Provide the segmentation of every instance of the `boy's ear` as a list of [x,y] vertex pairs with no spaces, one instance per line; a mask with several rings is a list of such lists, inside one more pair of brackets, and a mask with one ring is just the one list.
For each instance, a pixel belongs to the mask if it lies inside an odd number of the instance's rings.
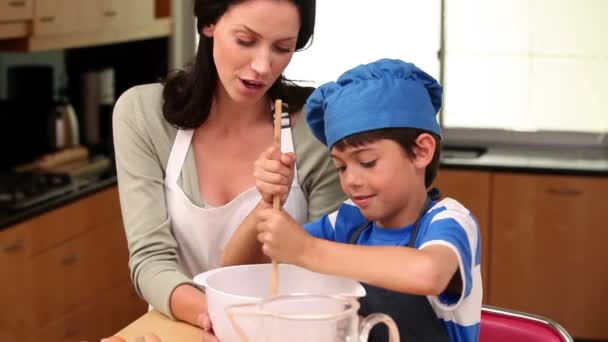
[[213,38],[213,34],[215,29],[215,24],[209,24],[211,25],[204,26],[201,31],[201,35],[202,34],[209,38]]
[[437,147],[437,143],[433,136],[427,133],[422,133],[417,137],[416,141],[416,145],[414,149],[415,153],[415,157],[413,161],[416,167],[421,168],[426,168],[430,164],[433,159],[434,154]]

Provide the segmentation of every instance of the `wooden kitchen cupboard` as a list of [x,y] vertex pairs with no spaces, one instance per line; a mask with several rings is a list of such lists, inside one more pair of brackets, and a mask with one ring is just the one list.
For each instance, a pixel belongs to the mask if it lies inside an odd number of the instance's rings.
[[604,340],[608,339],[608,263],[608,249],[605,244],[608,239],[608,211],[605,196],[608,192],[608,177],[592,177],[503,173],[495,173],[493,181],[491,220],[491,248],[489,287],[489,304],[542,315],[552,319],[563,325],[576,338]]
[[[54,49],[62,49],[164,37],[170,36],[172,30],[171,17],[171,0],[16,0],[0,0],[10,4],[25,2],[29,7],[28,15],[10,15],[11,25],[4,29],[0,24],[0,50],[9,51],[36,51]],[[1,14],[0,23],[4,22],[2,18],[9,15]],[[27,26],[27,30],[16,30]]]
[[20,267],[24,264],[25,256],[23,230],[18,227],[13,229],[0,230],[0,281],[2,284],[0,288],[0,302],[4,306],[0,313],[0,341],[17,341],[20,322],[16,317],[22,316],[22,306],[18,298],[19,290],[23,283],[22,278],[22,273]]
[[[7,246],[15,246],[13,235],[20,236],[20,254],[11,254],[18,280],[18,286],[14,293],[13,302],[20,311],[2,319],[3,325],[14,327],[15,341],[96,341],[115,332],[145,312],[147,305],[137,297],[129,279],[127,247],[121,220],[116,188],[113,187],[3,230]],[[3,254],[1,265],[12,261]],[[14,341],[9,338],[1,341]]]
[[45,37],[71,33],[95,31],[101,29],[101,20],[102,2],[95,0],[36,0],[34,10],[33,37]]
[[484,296],[484,303],[487,303],[488,295],[491,290],[488,285],[487,279],[491,270],[489,270],[491,250],[490,249],[490,228],[489,224],[490,214],[491,186],[491,173],[487,171],[482,171],[455,169],[447,169],[443,168],[439,170],[437,178],[433,185],[439,188],[444,196],[453,198],[461,203],[471,211],[477,220],[480,227],[480,232],[482,240],[482,248],[481,261]]
[[28,31],[27,26],[27,20],[31,20],[33,17],[33,0],[0,0],[0,39],[8,39],[26,36]]

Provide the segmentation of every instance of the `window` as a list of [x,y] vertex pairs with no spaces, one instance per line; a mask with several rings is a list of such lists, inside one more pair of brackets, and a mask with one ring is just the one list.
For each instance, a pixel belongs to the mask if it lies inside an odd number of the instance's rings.
[[[317,15],[314,42],[308,49],[296,53],[285,74],[289,78],[310,85],[317,85],[334,80],[345,71],[357,65],[381,58],[398,58],[412,62],[442,81],[445,90],[441,121],[447,140],[495,141],[508,143],[518,139],[526,143],[581,145],[608,145],[608,57],[608,36],[602,33],[608,31],[608,0],[358,0],[317,0]],[[437,56],[443,46],[444,52],[441,62]]]
[[442,124],[446,128],[488,129],[521,132],[563,132],[589,133],[597,138],[591,140],[601,141],[608,131],[608,37],[604,34],[608,29],[608,0],[445,0],[445,51],[444,68],[445,101]]
[[441,4],[440,0],[373,0],[317,0],[317,12],[314,41],[308,49],[295,53],[293,58],[285,73],[286,77],[295,80],[309,81],[316,85],[335,80],[344,72],[360,64],[367,63],[382,58],[399,58],[415,64],[438,79],[440,66],[437,55],[440,45],[440,16]]

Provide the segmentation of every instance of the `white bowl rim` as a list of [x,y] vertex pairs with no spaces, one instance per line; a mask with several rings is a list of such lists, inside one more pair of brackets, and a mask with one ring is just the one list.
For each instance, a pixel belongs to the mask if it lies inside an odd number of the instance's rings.
[[[229,296],[235,299],[253,301],[260,301],[272,296],[264,297],[256,297],[233,294],[223,291],[209,285],[208,279],[216,274],[229,269],[244,268],[266,268],[271,263],[263,263],[259,264],[252,264],[236,265],[221,267],[201,273],[192,278],[196,284],[203,286],[205,288],[205,292],[208,290],[225,296]],[[348,279],[358,283],[360,292],[356,294],[337,294],[338,296],[347,297],[360,298],[366,296],[366,290],[357,280],[341,277],[340,278]],[[286,264],[279,264],[279,267],[294,267],[303,269],[310,272],[314,272],[296,265]],[[313,293],[301,292],[296,295],[318,295],[318,293]]]

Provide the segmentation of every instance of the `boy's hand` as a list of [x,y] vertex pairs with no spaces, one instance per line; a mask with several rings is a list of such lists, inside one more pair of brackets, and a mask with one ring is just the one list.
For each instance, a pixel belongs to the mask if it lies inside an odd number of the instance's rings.
[[311,246],[314,242],[314,238],[305,231],[303,227],[284,211],[279,211],[272,209],[265,209],[260,211],[259,216],[260,220],[257,225],[258,235],[258,240],[262,245],[262,250],[265,255],[278,262],[288,263],[301,266],[306,253],[312,250]]
[[264,201],[268,203],[272,203],[274,195],[280,195],[281,203],[285,203],[290,190],[294,175],[293,169],[296,158],[294,152],[286,153],[282,153],[275,146],[269,148],[260,155],[254,164],[254,176],[256,179],[256,187],[261,194]]

